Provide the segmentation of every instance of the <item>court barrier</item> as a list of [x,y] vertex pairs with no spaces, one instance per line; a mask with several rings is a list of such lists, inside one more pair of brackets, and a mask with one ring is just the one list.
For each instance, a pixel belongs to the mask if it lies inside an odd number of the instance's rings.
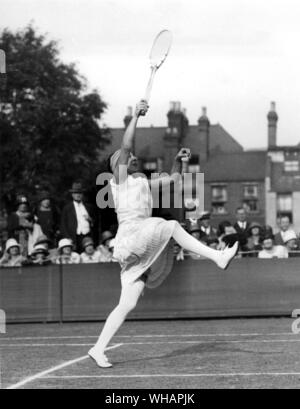
[[[263,260],[247,258],[234,260],[227,272],[220,270],[211,262],[204,260],[187,260],[175,263],[173,271],[159,288],[145,291],[136,310],[131,313],[130,318],[135,319],[198,318],[253,316],[291,316],[292,311],[300,307],[300,266],[299,259],[293,258],[286,260]],[[6,312],[7,322],[42,322],[104,320],[118,301],[120,293],[119,265],[115,263],[103,263],[99,264],[90,264],[0,269],[0,309]]]

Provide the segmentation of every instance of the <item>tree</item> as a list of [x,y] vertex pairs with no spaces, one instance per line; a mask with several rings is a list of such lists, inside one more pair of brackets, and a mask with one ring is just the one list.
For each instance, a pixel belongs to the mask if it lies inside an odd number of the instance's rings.
[[34,26],[30,25],[23,30],[13,33],[7,29],[0,33],[0,49],[5,50],[8,67],[6,86],[1,89],[0,99],[1,103],[0,122],[0,183],[2,194],[7,195],[21,191],[32,196],[40,188],[49,188],[59,198],[63,198],[74,179],[81,179],[88,187],[94,186],[98,165],[98,153],[109,141],[109,130],[99,127],[99,121],[107,105],[96,90],[88,93],[86,81],[80,74],[74,64],[65,64],[60,61],[58,45],[56,41],[48,41],[45,35],[38,34]]

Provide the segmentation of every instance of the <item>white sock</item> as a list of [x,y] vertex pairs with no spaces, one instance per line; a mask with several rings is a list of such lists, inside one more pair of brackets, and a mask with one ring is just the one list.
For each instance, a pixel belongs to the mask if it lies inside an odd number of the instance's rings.
[[144,289],[145,285],[141,279],[133,283],[123,286],[121,294],[120,301],[118,305],[111,313],[108,317],[98,340],[94,347],[98,354],[103,353],[111,340],[116,333],[124,322],[127,316],[135,307],[138,300]]
[[191,235],[184,230],[178,222],[175,228],[173,236],[174,240],[183,248],[189,251],[205,257],[217,263],[220,257],[221,252],[217,250],[211,248],[205,245],[196,239]]

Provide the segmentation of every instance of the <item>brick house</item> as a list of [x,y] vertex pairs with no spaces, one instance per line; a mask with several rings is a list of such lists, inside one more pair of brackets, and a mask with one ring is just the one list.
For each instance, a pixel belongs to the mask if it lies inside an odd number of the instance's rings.
[[[140,170],[149,175],[153,172],[170,171],[173,158],[182,145],[189,147],[192,152],[192,157],[186,171],[194,173],[199,172],[204,173],[204,208],[212,212],[215,226],[223,220],[235,221],[235,209],[240,206],[244,206],[248,211],[250,221],[256,221],[276,227],[278,214],[288,214],[295,225],[300,231],[300,170],[299,166],[300,146],[290,147],[278,147],[276,143],[276,136],[278,116],[275,110],[275,104],[271,103],[271,109],[267,116],[268,122],[268,150],[246,150],[219,124],[210,124],[205,107],[196,125],[190,125],[185,112],[179,102],[172,102],[167,116],[167,127],[138,127],[136,133],[135,153],[140,158]],[[119,148],[125,128],[114,128],[112,132],[112,142],[101,155],[102,158]],[[171,209],[172,215],[179,219],[187,216],[181,211]],[[130,107],[124,121],[126,127],[130,120],[132,112]]]

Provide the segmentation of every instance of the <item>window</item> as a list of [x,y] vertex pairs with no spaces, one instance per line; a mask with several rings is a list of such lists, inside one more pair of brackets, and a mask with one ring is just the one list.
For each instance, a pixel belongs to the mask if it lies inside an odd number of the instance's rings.
[[284,163],[284,168],[285,172],[298,172],[299,170],[299,161],[297,160],[286,160]]
[[290,194],[278,194],[277,197],[277,216],[282,216],[284,215],[289,216],[289,217],[292,222],[293,204],[292,195]]
[[244,185],[244,197],[245,199],[249,198],[253,199],[258,197],[258,185],[256,184],[246,184],[248,185]]
[[243,207],[248,211],[246,212],[253,213],[258,212],[258,185],[253,183],[249,184],[245,184],[243,187]]
[[227,194],[227,186],[223,185],[215,185],[211,187],[211,192],[212,210],[213,214],[227,214],[226,205],[228,199]]

